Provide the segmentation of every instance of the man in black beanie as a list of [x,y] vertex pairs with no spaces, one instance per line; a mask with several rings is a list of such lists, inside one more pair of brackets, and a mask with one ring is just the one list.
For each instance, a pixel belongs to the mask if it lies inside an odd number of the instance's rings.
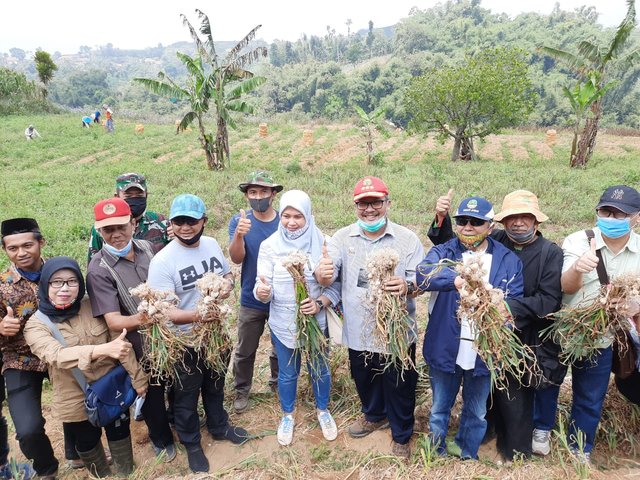
[[42,383],[47,374],[47,365],[32,354],[23,337],[24,325],[37,308],[37,288],[43,263],[41,251],[45,241],[35,220],[30,218],[14,218],[2,222],[0,228],[2,247],[12,264],[0,276],[0,348],[3,359],[2,372],[6,385],[9,408],[15,427],[17,439],[24,456],[33,461],[33,466],[40,479],[55,479],[58,468],[58,461],[55,456],[50,441],[45,432],[45,420],[42,415],[41,402]]

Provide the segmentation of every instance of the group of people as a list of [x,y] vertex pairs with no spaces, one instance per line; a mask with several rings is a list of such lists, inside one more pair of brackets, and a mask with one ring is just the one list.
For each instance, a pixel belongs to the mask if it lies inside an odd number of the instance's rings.
[[[100,109],[96,109],[95,112],[90,115],[86,115],[82,117],[82,128],[90,128],[92,124],[101,125],[101,118],[102,114]],[[105,115],[106,119],[105,124],[105,129],[111,134],[114,130],[114,125],[112,117],[113,113],[110,107],[106,104],[102,107],[105,111]]]
[[[476,196],[465,198],[451,215],[453,191],[439,198],[428,236],[435,245],[427,253],[415,232],[390,220],[391,196],[385,181],[375,177],[360,178],[353,189],[354,222],[328,237],[316,226],[309,194],[296,189],[283,193],[276,208],[276,197],[283,189],[267,172],[257,171],[238,186],[251,208],[242,210],[229,221],[229,258],[242,267],[235,351],[220,352],[232,365],[235,395],[232,408],[239,414],[249,409],[256,355],[266,322],[269,326],[271,346],[269,384],[278,394],[282,413],[276,440],[284,446],[293,443],[297,386],[303,355],[296,320],[299,313],[314,317],[325,332],[327,312],[340,304],[344,315],[342,342],[348,349],[349,366],[363,412],[346,430],[355,439],[389,427],[393,454],[408,459],[415,418],[417,321],[416,296],[430,291],[429,314],[422,351],[427,364],[433,401],[430,417],[430,438],[438,454],[477,460],[480,443],[496,434],[498,449],[506,459],[550,452],[550,433],[555,424],[558,390],[567,369],[558,362],[559,346],[541,338],[540,331],[551,324],[548,316],[564,304],[577,305],[592,301],[600,286],[597,265],[603,263],[611,279],[624,273],[640,274],[640,239],[632,228],[640,222],[640,193],[624,184],[608,188],[597,204],[592,238],[581,231],[568,236],[561,248],[543,237],[538,227],[547,220],[534,194],[521,189],[507,195],[498,214],[487,199]],[[203,234],[208,220],[206,205],[197,195],[180,194],[172,202],[168,219],[147,209],[148,188],[144,175],[129,173],[117,177],[115,195],[95,204],[86,280],[76,261],[67,257],[41,258],[45,241],[35,218],[15,218],[2,221],[2,245],[12,265],[0,277],[0,344],[8,402],[21,450],[34,466],[21,465],[27,479],[35,471],[41,478],[55,478],[59,465],[45,431],[41,405],[42,382],[48,375],[65,435],[65,457],[76,467],[87,467],[95,477],[132,472],[133,458],[128,418],[121,418],[105,428],[112,466],[101,442],[102,430],[90,424],[82,406],[84,394],[72,371],[77,368],[92,382],[121,362],[138,394],[145,398],[142,411],[154,452],[167,462],[176,457],[172,422],[193,472],[207,472],[210,466],[202,447],[201,429],[204,425],[213,439],[241,444],[252,438],[244,428],[232,424],[223,403],[226,372],[213,369],[203,359],[199,345],[188,344],[171,387],[143,369],[142,315],[129,289],[145,282],[154,290],[173,293],[181,302],[167,313],[176,336],[189,332],[200,319],[196,307],[200,294],[194,283],[207,272],[215,272],[226,281],[221,297],[227,297],[235,287],[234,275],[218,241]],[[444,260],[458,261],[472,258],[482,260],[484,281],[505,292],[500,314],[514,323],[519,340],[539,351],[544,381],[511,377],[507,390],[492,389],[489,370],[474,348],[476,330],[472,319],[458,316],[458,303],[466,282],[451,268],[433,269]],[[573,395],[568,441],[581,461],[588,462],[609,381],[612,359],[611,337],[605,337],[595,359],[571,365]],[[388,248],[397,252],[400,261],[382,289],[400,299],[411,323],[407,340],[409,363],[388,365],[388,350],[374,338],[375,318],[368,303],[367,261],[373,252]],[[330,411],[331,379],[328,347],[315,358],[307,358],[319,426],[326,441],[335,440],[339,431]],[[307,257],[303,272],[309,296],[301,301],[283,259],[297,250]],[[639,298],[620,306],[628,317],[635,347],[639,349]],[[450,413],[461,385],[463,406],[458,432],[453,440],[447,440]],[[637,404],[640,373],[618,383],[621,392]],[[0,462],[7,473],[7,421],[0,423]],[[61,342],[43,318],[48,318],[65,340]],[[201,397],[206,419],[197,415]]]

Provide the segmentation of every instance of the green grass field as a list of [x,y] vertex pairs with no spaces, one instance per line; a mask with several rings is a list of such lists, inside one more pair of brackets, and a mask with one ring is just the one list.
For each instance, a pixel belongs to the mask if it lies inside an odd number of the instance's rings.
[[[252,169],[268,169],[286,189],[303,189],[311,196],[317,224],[329,234],[355,220],[350,194],[357,179],[368,174],[382,177],[390,187],[392,202],[390,218],[415,230],[428,248],[426,234],[437,197],[454,188],[454,205],[467,195],[477,194],[490,198],[498,212],[504,194],[522,187],[538,194],[542,209],[551,219],[541,230],[558,244],[570,232],[594,225],[594,206],[605,187],[621,183],[640,187],[640,138],[601,134],[594,158],[586,170],[573,170],[568,167],[570,133],[561,131],[557,145],[546,146],[544,132],[511,131],[478,144],[479,161],[468,163],[450,163],[450,146],[398,131],[376,139],[379,163],[368,166],[365,157],[365,140],[356,124],[298,124],[281,120],[270,120],[268,138],[258,137],[258,123],[247,123],[231,133],[232,165],[223,172],[208,172],[194,131],[176,135],[173,125],[145,125],[144,134],[134,134],[134,124],[116,116],[116,132],[110,136],[102,128],[82,129],[79,114],[35,117],[0,117],[0,219],[22,216],[36,217],[47,240],[45,256],[70,255],[84,264],[95,202],[114,194],[116,175],[130,171],[146,174],[149,187],[149,209],[167,214],[172,199],[179,193],[194,193],[205,199],[209,217],[207,231],[225,247],[228,243],[227,227],[229,218],[247,203],[237,186]],[[266,454],[258,447],[235,464],[221,466],[217,474],[244,478],[301,478],[383,478],[427,477],[434,478],[558,478],[584,476],[557,452],[551,460],[527,462],[506,470],[488,460],[478,463],[429,460],[426,446],[418,441],[413,464],[405,467],[384,455],[367,454],[343,444],[299,443],[304,450],[279,449],[269,457],[275,438],[264,438]],[[357,414],[358,401],[342,356],[331,399],[341,432]],[[604,458],[624,444],[624,453],[637,446],[623,432],[640,425],[640,411],[626,409],[630,422],[613,417],[603,433],[598,449]],[[241,416],[236,422],[244,426],[250,417],[254,429],[275,430],[279,416],[277,400],[260,392],[251,402],[261,408],[253,417]],[[317,430],[311,403],[305,402],[303,425]],[[23,130],[32,122],[43,137],[30,142],[24,139]],[[262,350],[256,375],[264,376],[269,364]],[[428,386],[422,381],[417,404],[424,404],[428,395]],[[314,145],[303,145],[303,130],[313,130]],[[156,474],[139,470],[135,478],[155,478]],[[309,386],[302,386],[301,398],[309,395]],[[6,256],[1,255],[0,268],[7,265]],[[422,314],[421,331],[426,320]]]

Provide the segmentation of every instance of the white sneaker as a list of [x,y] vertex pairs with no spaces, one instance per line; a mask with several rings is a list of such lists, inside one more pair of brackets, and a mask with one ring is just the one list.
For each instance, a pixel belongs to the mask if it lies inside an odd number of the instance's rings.
[[327,411],[318,411],[317,416],[324,438],[329,441],[333,441],[337,438],[338,430],[335,422],[331,414]]
[[293,439],[293,433],[295,422],[293,415],[287,413],[282,419],[279,425],[277,432],[277,439],[280,445],[286,446],[291,444]]
[[532,437],[532,452],[535,454],[545,456],[549,454],[551,450],[550,441],[550,436],[551,432],[546,430],[534,429]]

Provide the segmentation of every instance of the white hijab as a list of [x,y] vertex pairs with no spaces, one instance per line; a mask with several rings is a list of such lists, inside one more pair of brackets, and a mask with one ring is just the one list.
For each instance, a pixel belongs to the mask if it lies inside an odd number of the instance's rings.
[[279,254],[287,254],[296,250],[300,250],[310,255],[311,264],[316,264],[322,255],[322,248],[324,237],[321,231],[317,228],[312,214],[310,197],[304,192],[300,190],[291,190],[284,193],[280,199],[279,210],[280,216],[288,206],[302,213],[306,221],[306,231],[299,237],[295,239],[289,239],[286,235],[286,230],[281,221],[278,225],[277,240],[274,246],[275,252]]

